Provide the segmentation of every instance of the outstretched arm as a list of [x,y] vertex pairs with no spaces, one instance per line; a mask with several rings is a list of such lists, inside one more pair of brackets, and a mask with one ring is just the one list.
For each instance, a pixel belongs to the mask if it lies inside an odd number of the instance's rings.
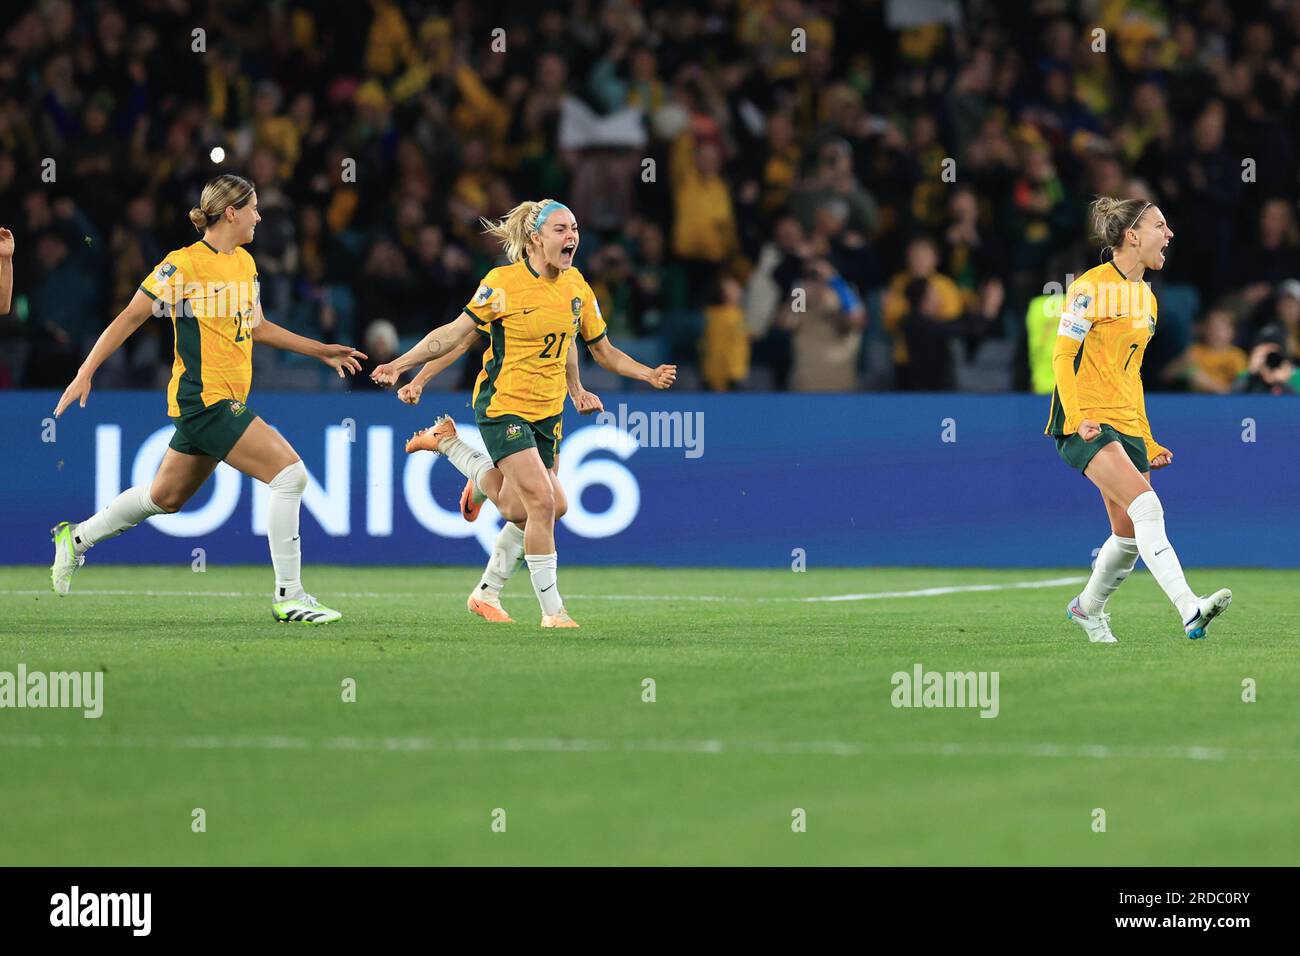
[[418,403],[422,392],[423,386],[459,359],[467,350],[477,332],[470,332],[450,351],[441,357],[425,363],[408,384],[399,389],[397,396],[403,402],[414,405]]
[[646,382],[658,389],[667,389],[674,383],[676,375],[676,366],[664,364],[653,369],[636,361],[619,349],[613,346],[608,337],[604,336],[598,341],[588,345],[590,352],[601,367],[622,376]]
[[56,418],[75,400],[79,400],[79,406],[84,407],[92,386],[93,376],[102,363],[116,351],[152,314],[153,300],[143,291],[137,290],[128,304],[101,334],[90,352],[80,367],[73,381],[65,390],[56,407],[54,414]]
[[471,331],[464,336],[462,340],[449,351],[443,355],[426,363],[416,375],[412,381],[423,385],[450,366],[464,354],[474,339],[477,332]]
[[453,320],[429,333],[415,346],[403,355],[389,363],[375,367],[370,376],[377,383],[384,386],[392,386],[405,370],[417,364],[433,360],[448,354],[464,341],[467,335],[474,331],[475,322],[467,313],[463,312]]
[[365,354],[349,346],[323,343],[294,333],[266,319],[259,301],[254,314],[253,337],[255,342],[283,350],[311,356],[336,369],[340,377],[344,377],[345,370],[352,375],[361,370],[358,360],[368,358]]

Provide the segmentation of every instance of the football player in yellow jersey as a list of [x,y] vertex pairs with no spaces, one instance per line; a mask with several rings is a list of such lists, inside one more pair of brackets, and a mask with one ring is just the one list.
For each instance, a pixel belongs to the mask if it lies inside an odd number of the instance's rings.
[[151,485],[129,488],[100,512],[79,523],[62,522],[52,530],[55,552],[51,581],[57,594],[67,595],[73,571],[84,563],[86,551],[101,540],[120,534],[151,516],[179,511],[223,461],[271,487],[267,534],[276,581],[272,608],[275,621],[320,624],[340,619],[341,613],[321,605],[301,587],[300,576],[299,509],[309,475],[292,446],[245,404],[251,383],[253,342],[317,357],[342,375],[359,371],[362,353],[348,346],[324,344],[292,333],[267,320],[261,309],[255,263],[243,246],[252,241],[259,218],[254,183],[230,173],[208,181],[189,219],[204,238],[190,246],[171,252],[143,282],[130,302],[103,332],[56,406],[56,418],[76,400],[84,408],[96,370],[156,311],[170,315],[176,345],[172,376],[167,392],[168,413],[177,428]]
[[1162,504],[1150,484],[1149,472],[1170,465],[1174,454],[1154,440],[1147,418],[1140,369],[1145,348],[1155,330],[1158,313],[1154,296],[1143,278],[1146,269],[1163,269],[1166,249],[1173,235],[1160,209],[1150,202],[1099,197],[1092,205],[1094,230],[1105,245],[1102,264],[1079,277],[1067,291],[1053,355],[1055,382],[1045,433],[1055,438],[1060,457],[1098,486],[1113,532],[1098,553],[1092,574],[1082,593],[1067,605],[1067,618],[1081,626],[1093,643],[1115,643],[1104,608],[1109,597],[1130,574],[1139,555],[1176,608],[1189,639],[1205,638],[1207,625],[1227,608],[1233,596],[1227,588],[1201,599],[1192,592],[1166,534]]
[[[471,612],[492,623],[511,623],[511,619],[501,604],[501,591],[520,565],[524,555],[524,521],[516,523],[507,520],[498,536],[479,582],[467,597],[467,606]],[[487,336],[485,332],[475,332],[449,353],[424,365],[408,384],[399,389],[397,398],[410,405],[418,404],[425,384],[456,361],[464,353],[475,336]],[[581,415],[604,411],[599,397],[582,386],[576,348],[569,348],[566,360],[566,383],[569,395]],[[479,490],[472,479],[468,479],[461,496],[461,514],[468,522],[476,520],[486,495]],[[555,521],[567,514],[567,498],[557,475],[559,454],[558,444],[551,472],[555,495]],[[522,503],[515,496],[505,504],[516,513],[522,513]],[[413,443],[428,441],[422,435],[413,439]],[[489,472],[489,485],[497,478]],[[507,495],[512,495],[507,484],[504,489]]]
[[485,222],[489,233],[501,239],[510,264],[490,271],[459,317],[431,332],[407,354],[372,371],[372,378],[381,385],[393,385],[405,370],[456,352],[480,330],[490,337],[473,395],[476,421],[489,455],[483,455],[456,437],[454,423],[446,416],[407,442],[407,451],[430,450],[444,454],[469,480],[461,507],[475,490],[495,503],[506,522],[481,586],[469,600],[470,609],[491,620],[508,620],[496,597],[522,552],[542,613],[542,627],[577,627],[565,610],[556,584],[555,519],[565,500],[555,472],[565,394],[572,391],[580,411],[596,410],[600,400],[582,390],[576,378],[576,355],[570,360],[574,338],[580,335],[601,367],[662,389],[675,382],[676,365],[661,365],[653,369],[637,362],[610,343],[595,295],[572,262],[580,238],[573,212],[553,199],[520,203],[499,222]]

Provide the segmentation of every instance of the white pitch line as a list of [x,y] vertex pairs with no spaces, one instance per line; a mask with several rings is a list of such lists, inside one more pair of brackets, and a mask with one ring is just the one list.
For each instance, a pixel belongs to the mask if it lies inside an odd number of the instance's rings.
[[865,743],[842,741],[784,742],[701,740],[615,740],[552,737],[532,738],[333,737],[313,738],[294,736],[134,736],[0,735],[0,747],[32,749],[219,750],[406,752],[557,753],[650,753],[673,754],[866,757],[871,756],[1062,759],[1160,759],[1202,761],[1300,761],[1300,751],[1235,749],[1205,746],[1158,745],[1138,746],[1046,743],[991,745],[956,743]]
[[[1003,583],[933,587],[911,590],[802,597],[790,596],[766,596],[749,598],[733,595],[570,594],[568,598],[576,600],[740,602],[755,603],[822,603],[939,596],[948,594],[1059,587],[1085,582],[1088,578],[1081,576]],[[170,590],[89,589],[74,591],[73,595],[129,597],[211,597],[234,598],[264,597],[266,592]],[[333,598],[419,598],[464,597],[465,591],[380,592],[367,591],[327,592]],[[47,589],[0,589],[0,595],[43,595],[53,593]]]
[[871,600],[906,597],[924,597],[958,593],[1044,588],[1063,586],[1085,582],[1088,578],[1081,576],[1072,576],[1059,578],[997,584],[969,585],[936,587],[905,591],[848,594],[832,596],[757,600],[792,600],[804,602],[834,602]]

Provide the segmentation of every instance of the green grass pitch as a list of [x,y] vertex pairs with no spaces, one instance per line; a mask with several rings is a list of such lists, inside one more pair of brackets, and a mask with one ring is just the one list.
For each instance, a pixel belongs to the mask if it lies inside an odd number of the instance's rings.
[[[1191,569],[1194,587],[1233,587],[1236,601],[1203,642],[1189,642],[1151,576],[1138,571],[1110,603],[1119,646],[1091,646],[1063,612],[1079,583],[1024,588],[1007,585],[1081,575],[1076,570],[834,569],[755,571],[562,568],[561,587],[581,630],[543,632],[525,574],[505,591],[516,625],[489,625],[468,614],[463,602],[477,569],[308,567],[304,579],[321,600],[346,612],[342,623],[319,628],[275,624],[269,617],[269,568],[96,567],[92,559],[65,600],[52,595],[46,567],[0,568],[0,670],[106,670],[104,715],[96,721],[69,710],[0,709],[0,863],[11,865],[446,864],[1300,864],[1294,809],[1300,788],[1299,571]],[[891,706],[891,675],[920,665],[935,671],[998,671],[1000,714],[987,720],[971,709],[904,709]],[[972,585],[990,589],[822,602],[796,599]],[[1256,681],[1258,701],[1242,702],[1244,679]],[[344,679],[356,680],[356,703],[343,702]],[[193,809],[205,811],[206,832],[192,832]],[[654,679],[655,701],[643,702],[644,679]],[[1105,832],[1094,832],[1094,809],[1105,810]],[[792,828],[796,808],[805,811],[806,832]]]

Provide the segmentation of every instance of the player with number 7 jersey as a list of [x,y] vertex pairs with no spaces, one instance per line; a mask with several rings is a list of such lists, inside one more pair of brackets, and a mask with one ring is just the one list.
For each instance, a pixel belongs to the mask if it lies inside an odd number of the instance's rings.
[[1110,259],[1080,275],[1067,289],[1053,357],[1054,365],[1062,361],[1072,363],[1074,375],[1057,375],[1045,434],[1062,439],[1075,434],[1082,420],[1088,419],[1111,425],[1118,434],[1132,438],[1130,445],[1144,457],[1134,459],[1141,472],[1163,450],[1152,437],[1147,417],[1140,373],[1144,352],[1156,329],[1158,313],[1157,299],[1145,281],[1128,279]]
[[1045,433],[1055,438],[1059,456],[1099,489],[1113,533],[1097,551],[1093,571],[1082,593],[1068,604],[1066,618],[1084,629],[1092,643],[1117,644],[1105,609],[1108,598],[1128,576],[1140,556],[1181,617],[1185,634],[1192,639],[1205,638],[1207,625],[1226,609],[1233,596],[1225,587],[1204,598],[1193,593],[1165,530],[1164,506],[1151,485],[1150,472],[1171,465],[1173,453],[1153,440],[1140,373],[1145,350],[1157,327],[1157,300],[1144,279],[1147,270],[1161,271],[1173,233],[1160,208],[1149,200],[1098,197],[1092,205],[1094,231],[1103,244],[1101,264],[1085,272],[1067,290],[1053,354],[1055,383]]

